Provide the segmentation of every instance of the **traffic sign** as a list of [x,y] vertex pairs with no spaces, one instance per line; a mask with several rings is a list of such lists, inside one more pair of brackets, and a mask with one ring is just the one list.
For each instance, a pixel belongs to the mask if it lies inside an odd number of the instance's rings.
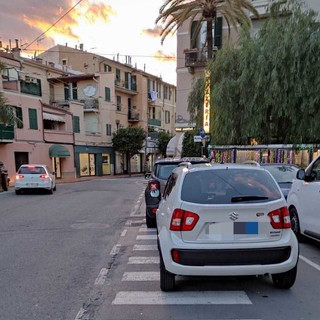
[[210,135],[206,135],[203,137],[202,138],[199,134],[198,136],[194,136],[194,142],[197,143],[204,141],[202,140],[209,141],[210,141]]
[[200,136],[201,138],[205,138],[205,133],[204,128],[200,128]]

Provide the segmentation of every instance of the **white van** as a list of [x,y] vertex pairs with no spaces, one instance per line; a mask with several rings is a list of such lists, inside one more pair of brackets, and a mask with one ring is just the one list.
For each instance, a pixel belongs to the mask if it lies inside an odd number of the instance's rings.
[[288,195],[287,201],[291,219],[291,223],[294,233],[298,236],[301,234],[316,240],[320,242],[320,156],[312,161],[306,169],[300,169],[297,173],[297,177],[294,181]]

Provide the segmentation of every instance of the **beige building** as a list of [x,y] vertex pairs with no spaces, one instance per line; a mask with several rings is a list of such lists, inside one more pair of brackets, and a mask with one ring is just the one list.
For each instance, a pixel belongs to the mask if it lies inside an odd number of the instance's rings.
[[146,154],[151,161],[158,156],[155,132],[163,131],[174,132],[175,104],[175,87],[162,81],[162,79],[132,67],[129,61],[125,64],[88,53],[80,49],[74,49],[63,46],[56,46],[40,57],[33,59],[27,59],[20,56],[20,50],[17,43],[14,49],[0,51],[0,61],[6,66],[0,77],[0,91],[4,94],[8,104],[13,106],[17,116],[22,122],[11,127],[0,123],[0,160],[4,162],[9,172],[10,179],[14,182],[14,175],[21,163],[43,163],[49,165],[59,178],[77,177],[116,174],[124,172],[128,169],[128,160],[115,153],[112,147],[112,136],[120,127],[141,126],[150,134],[143,149],[131,159],[131,172],[142,172]]

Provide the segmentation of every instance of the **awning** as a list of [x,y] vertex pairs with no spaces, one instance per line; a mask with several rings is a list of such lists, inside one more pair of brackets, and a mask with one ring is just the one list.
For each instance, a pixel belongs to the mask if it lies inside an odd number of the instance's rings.
[[49,149],[49,156],[52,157],[60,157],[58,158],[70,157],[70,153],[68,149],[65,146],[58,144],[54,145],[52,145]]
[[43,119],[46,120],[61,122],[65,122],[65,119],[61,116],[57,115],[44,112],[43,113]]

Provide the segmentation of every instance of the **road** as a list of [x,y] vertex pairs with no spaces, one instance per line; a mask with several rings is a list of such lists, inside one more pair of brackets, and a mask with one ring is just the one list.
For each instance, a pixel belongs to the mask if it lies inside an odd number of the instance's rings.
[[156,243],[156,230],[145,228],[143,194],[145,182],[141,177],[128,178],[99,180],[59,185],[54,195],[40,194],[31,194],[16,196],[12,190],[0,194],[0,320],[121,320],[146,319],[165,320],[171,319],[232,320],[269,320],[314,320],[319,319],[320,309],[319,299],[320,283],[320,245],[311,241],[300,242],[300,258],[297,281],[292,290],[280,290],[275,288],[268,277],[208,278],[197,278],[177,277],[177,291],[170,293],[162,293],[159,288],[159,261]]

